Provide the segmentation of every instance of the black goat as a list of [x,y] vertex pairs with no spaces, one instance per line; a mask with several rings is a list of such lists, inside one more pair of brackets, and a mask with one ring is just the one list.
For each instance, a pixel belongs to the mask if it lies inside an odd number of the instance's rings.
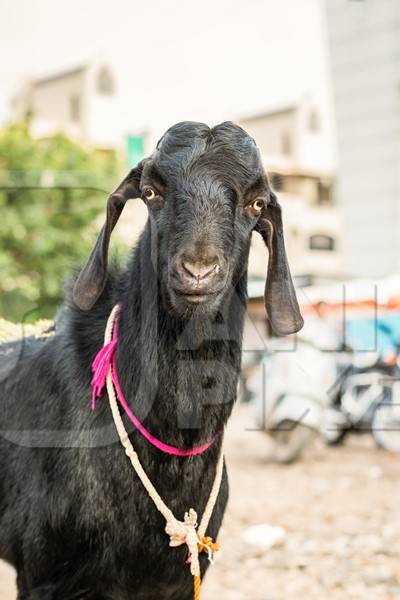
[[[185,563],[186,547],[169,549],[163,519],[147,495],[119,444],[105,394],[93,413],[90,409],[91,361],[102,346],[106,320],[116,302],[121,305],[117,359],[119,376],[126,398],[148,430],[166,443],[188,449],[217,436],[213,445],[202,455],[183,459],[161,453],[130,427],[130,437],[147,473],[168,506],[179,519],[192,505],[201,516],[211,489],[225,426],[234,404],[241,360],[241,341],[246,302],[247,263],[252,230],[261,232],[270,252],[265,298],[268,318],[277,334],[293,333],[303,326],[284,250],[280,207],[268,184],[255,142],[238,126],[225,122],[211,129],[202,123],[183,122],[168,130],[152,155],[135,167],[108,200],[106,221],[87,264],[78,277],[58,332],[46,341],[30,342],[1,384],[0,493],[0,556],[16,567],[20,600],[69,600],[81,598],[122,600],[189,600],[192,596],[192,579]],[[142,196],[150,211],[147,225],[127,267],[119,272],[106,272],[109,238],[127,199]],[[218,535],[228,496],[226,471],[208,534]],[[208,562],[202,559],[203,574]]]

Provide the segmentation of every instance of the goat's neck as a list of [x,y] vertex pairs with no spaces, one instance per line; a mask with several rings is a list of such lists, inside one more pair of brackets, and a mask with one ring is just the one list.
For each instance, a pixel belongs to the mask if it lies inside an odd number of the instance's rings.
[[138,416],[154,434],[169,443],[186,447],[208,440],[223,428],[231,412],[236,395],[237,383],[240,370],[241,347],[245,307],[246,275],[242,276],[234,289],[229,292],[223,300],[217,317],[186,320],[177,319],[165,308],[157,275],[152,266],[143,239],[136,252],[129,271],[129,283],[122,294],[122,299],[117,357],[119,375],[128,401]]

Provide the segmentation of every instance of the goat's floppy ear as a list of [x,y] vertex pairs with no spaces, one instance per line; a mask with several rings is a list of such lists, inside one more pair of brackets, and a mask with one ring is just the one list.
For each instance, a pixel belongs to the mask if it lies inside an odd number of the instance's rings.
[[107,201],[106,216],[106,220],[102,228],[86,264],[80,273],[75,283],[73,291],[73,300],[79,308],[86,311],[92,307],[103,291],[107,280],[108,251],[111,234],[121,214],[127,199],[139,197],[140,193],[139,187],[142,168],[142,163],[135,167],[109,197]]
[[283,233],[281,208],[275,195],[271,193],[269,204],[263,210],[255,229],[261,234],[268,248],[269,254],[267,278],[265,288],[265,305],[268,319],[274,332],[279,335],[285,335],[295,333],[303,327],[303,319],[300,312],[291,276],[286,254]]

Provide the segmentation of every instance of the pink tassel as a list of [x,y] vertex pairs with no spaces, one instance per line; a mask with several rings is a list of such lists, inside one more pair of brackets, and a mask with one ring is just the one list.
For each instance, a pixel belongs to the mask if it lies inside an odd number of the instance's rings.
[[92,368],[93,376],[91,381],[92,395],[91,407],[93,411],[96,409],[96,399],[101,396],[103,391],[117,343],[117,339],[112,339],[109,343],[102,347],[96,356],[92,364]]

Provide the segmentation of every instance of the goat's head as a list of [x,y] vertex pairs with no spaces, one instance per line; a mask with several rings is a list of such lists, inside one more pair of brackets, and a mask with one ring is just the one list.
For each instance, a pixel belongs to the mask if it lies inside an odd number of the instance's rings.
[[285,253],[280,206],[269,185],[255,141],[241,128],[229,122],[220,124],[212,129],[202,123],[184,122],[171,127],[160,140],[154,153],[134,168],[108,200],[106,222],[87,263],[75,284],[74,298],[77,305],[86,310],[92,306],[103,290],[107,276],[107,258],[110,235],[127,199],[141,196],[147,205],[152,225],[157,233],[157,269],[165,302],[174,313],[181,317],[191,315],[195,310],[207,315],[215,312],[225,295],[246,271],[252,230],[256,230],[262,235],[269,250],[269,261],[265,295],[267,315],[275,332],[279,334],[293,333],[303,326]]

